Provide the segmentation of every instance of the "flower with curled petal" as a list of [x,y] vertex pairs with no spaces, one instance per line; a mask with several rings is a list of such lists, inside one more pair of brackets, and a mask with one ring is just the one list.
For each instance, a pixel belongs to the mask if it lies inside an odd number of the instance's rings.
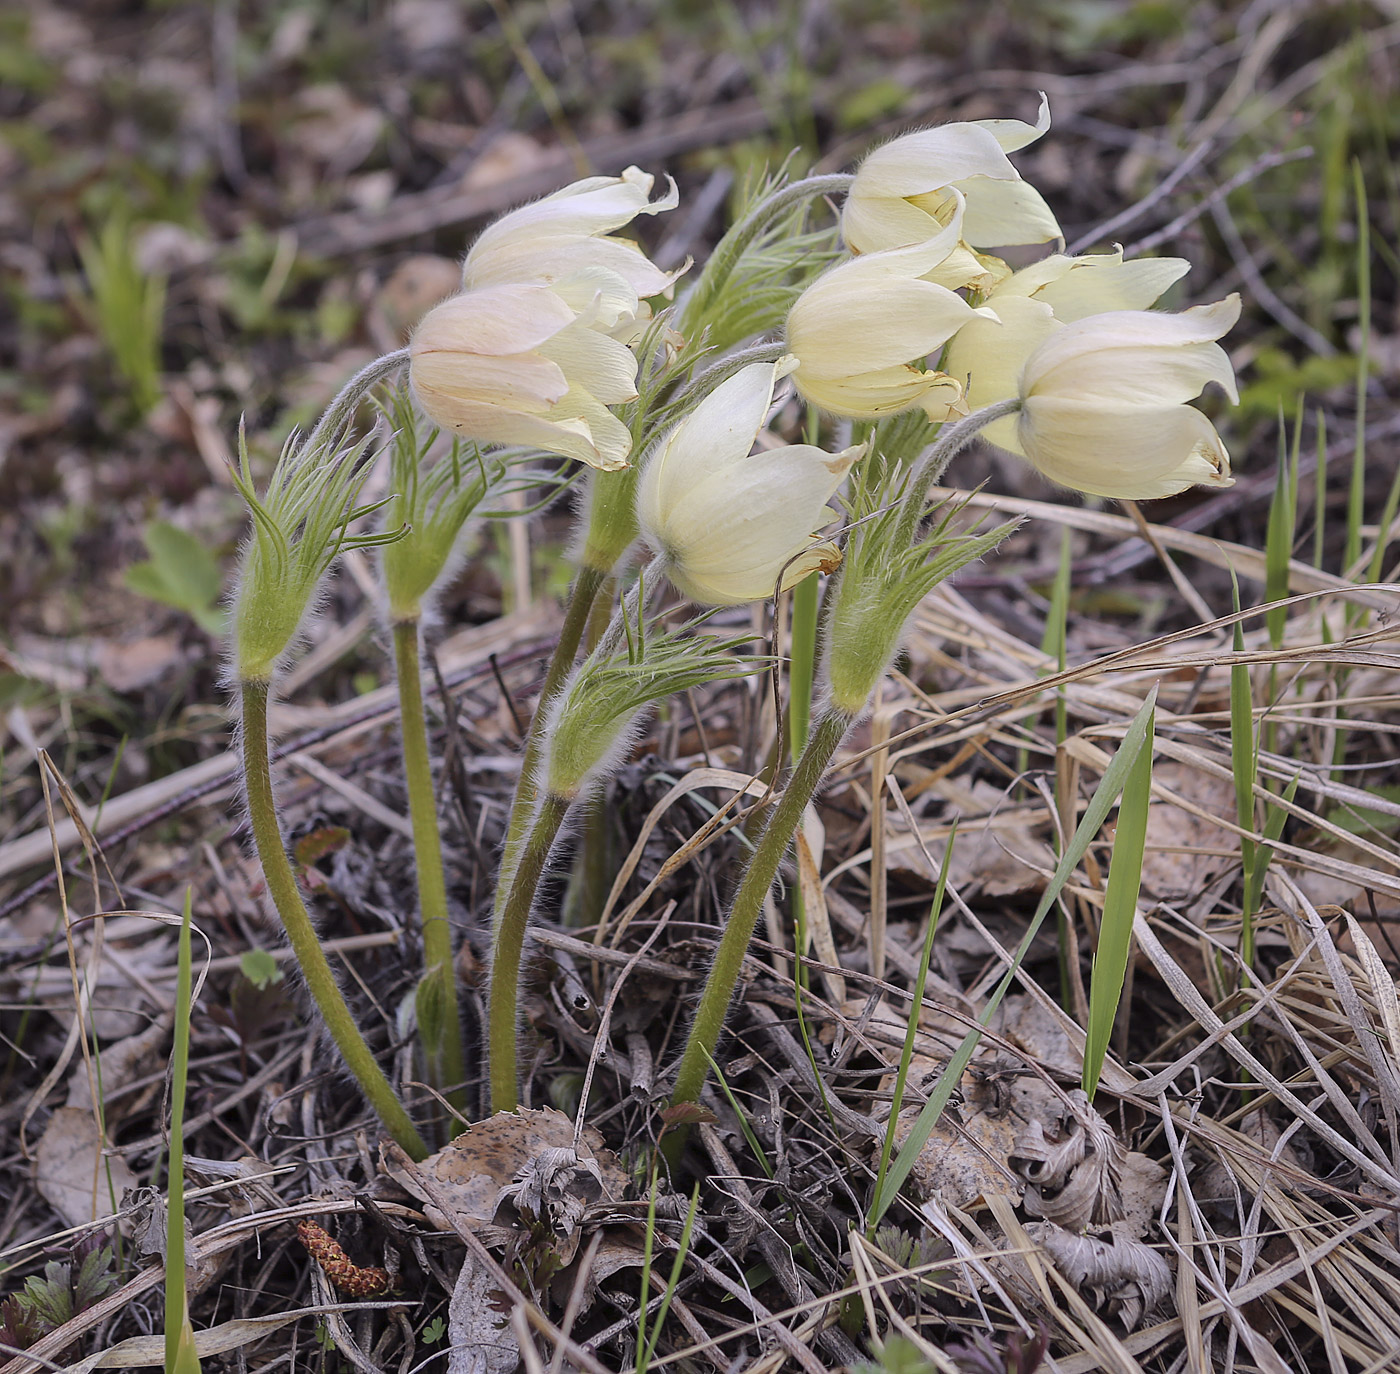
[[1232,365],[1217,341],[1239,319],[1240,298],[1233,294],[1224,300],[1171,315],[1146,311],[1116,311],[1086,317],[1063,326],[1031,353],[1020,376],[1021,409],[1015,439],[1026,459],[1050,480],[1089,493],[1117,499],[1144,499],[1173,495],[1195,485],[1231,486],[1228,451],[1203,412],[1187,404],[1213,381],[1236,403],[1238,396]]
[[958,122],[903,135],[873,150],[858,167],[843,209],[841,225],[845,240],[854,253],[867,253],[909,246],[930,238],[949,222],[954,207],[953,190],[967,198],[962,237],[974,249],[1039,243],[1062,238],[1057,220],[1039,193],[1021,178],[1007,156],[1042,136],[1050,126],[1048,103],[1043,99],[1035,126],[1016,120]]
[[[1018,395],[1020,373],[1032,351],[1064,325],[1106,311],[1144,311],[1189,270],[1189,263],[1180,258],[1146,258],[1125,260],[1120,247],[1112,253],[1080,256],[1052,255],[1004,279],[982,301],[995,319],[973,319],[952,338],[943,362],[948,373],[965,387],[965,404],[973,411]],[[1015,438],[1019,418],[1013,415],[992,422],[981,432],[984,440],[1019,454]]]
[[502,216],[484,230],[468,252],[463,269],[464,288],[532,282],[552,286],[570,300],[581,292],[602,291],[614,304],[613,318],[603,326],[612,329],[622,317],[644,315],[638,302],[667,292],[686,267],[667,273],[654,265],[637,243],[614,234],[640,214],[655,215],[678,205],[678,191],[668,177],[668,191],[653,202],[650,198],[654,178],[631,165],[619,177],[589,177]]

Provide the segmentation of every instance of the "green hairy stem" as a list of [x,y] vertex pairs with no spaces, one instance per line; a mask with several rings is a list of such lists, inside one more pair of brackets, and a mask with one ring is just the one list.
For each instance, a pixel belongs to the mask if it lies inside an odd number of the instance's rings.
[[443,861],[421,683],[420,622],[416,619],[397,621],[392,628],[399,698],[404,770],[412,830],[426,976],[440,975],[446,992],[441,1013],[431,1026],[419,1026],[431,1085],[443,1092],[454,1110],[465,1115],[468,1104],[463,1086],[467,1076],[463,1047]]
[[491,1101],[493,1112],[514,1111],[518,1104],[517,1065],[517,1021],[518,987],[523,946],[535,894],[551,849],[568,810],[569,800],[548,793],[541,801],[528,832],[518,850],[518,857],[506,897],[496,920],[492,950],[488,1018]]
[[329,965],[301,896],[285,849],[276,811],[268,748],[268,682],[244,681],[241,686],[243,763],[250,821],[267,887],[312,996],[345,1063],[386,1130],[414,1161],[426,1158],[428,1150],[357,1027]]
[[[827,709],[814,725],[804,749],[779,800],[766,821],[747,871],[732,902],[679,1067],[672,1104],[696,1102],[704,1085],[751,938],[764,901],[806,809],[813,798],[836,751],[852,724],[853,717],[844,711]],[[677,1155],[683,1142],[682,1132],[670,1132],[663,1140],[669,1156]]]
[[513,877],[517,857],[538,793],[535,777],[541,754],[545,706],[559,690],[573,665],[596,598],[607,579],[607,573],[585,563],[575,578],[560,635],[547,669],[537,706],[525,739],[520,772],[511,809],[502,859],[498,873],[494,915],[499,920]]

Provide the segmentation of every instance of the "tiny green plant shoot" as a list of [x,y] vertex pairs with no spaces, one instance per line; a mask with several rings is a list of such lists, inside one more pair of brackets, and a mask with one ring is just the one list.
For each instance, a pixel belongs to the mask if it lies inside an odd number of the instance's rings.
[[[1218,342],[1240,313],[1236,296],[1174,315],[1150,308],[1188,266],[1181,260],[1051,254],[1018,273],[984,250],[994,244],[1046,245],[1063,236],[1051,210],[1006,157],[1050,128],[1045,107],[1034,125],[1008,120],[948,125],[885,144],[854,174],[771,180],[755,189],[702,268],[664,271],[619,230],[678,205],[678,191],[635,168],[571,184],[488,225],[465,256],[461,291],[426,313],[409,345],[353,377],[308,434],[292,439],[261,483],[241,439],[235,480],[253,519],[231,605],[231,678],[239,698],[247,812],[272,903],[336,1049],[386,1131],[415,1159],[427,1153],[421,1127],[383,1071],[330,969],[286,851],[273,782],[267,719],[277,685],[335,559],[347,549],[379,549],[381,609],[397,675],[404,783],[413,840],[423,965],[414,1001],[422,1078],[461,1116],[476,1106],[459,1007],[451,896],[441,834],[421,668],[437,598],[461,563],[470,522],[550,502],[565,482],[578,482],[573,582],[524,745],[492,898],[486,1077],[492,1111],[519,1105],[520,990],[529,935],[561,834],[627,760],[648,712],[684,694],[774,666],[708,620],[715,608],[793,601],[786,729],[771,751],[773,788],[751,820],[749,846],[676,1070],[659,1151],[674,1167],[701,1106],[752,934],[804,814],[900,650],[912,615],[940,582],[997,550],[1016,522],[982,528],[967,506],[936,495],[947,462],[980,435],[1063,485],[1110,499],[1139,499],[1229,482],[1228,456],[1211,423],[1187,402],[1211,382],[1234,396],[1233,372]],[[1150,771],[1151,701],[1131,726],[1061,861],[1026,941],[1048,913],[1130,775],[1097,963],[1086,1084],[1097,1080],[1131,931]],[[883,1216],[977,1041],[969,1037],[899,1152],[885,1140],[871,1225]],[[208,590],[172,581],[161,534],[133,579],[144,591],[212,621]],[[1046,647],[1063,663],[1068,546],[1052,610],[1059,638]],[[639,1369],[657,1348],[665,1304],[654,1323],[639,1317]],[[936,932],[937,902],[923,951],[926,970]],[[987,1004],[993,1014],[1015,969]],[[842,197],[839,223],[824,208]]]
[[121,210],[109,216],[93,238],[84,236],[79,242],[79,254],[90,292],[89,310],[121,381],[125,383],[132,408],[138,418],[146,416],[163,396],[160,353],[166,286],[163,276],[145,274],[137,260],[130,217]]

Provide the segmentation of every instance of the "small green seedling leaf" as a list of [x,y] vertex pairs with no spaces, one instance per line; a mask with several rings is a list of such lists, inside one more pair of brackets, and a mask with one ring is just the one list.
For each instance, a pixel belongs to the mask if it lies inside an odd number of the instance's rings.
[[240,959],[240,970],[245,978],[260,991],[283,980],[284,975],[274,956],[269,952],[260,948],[256,948],[244,952]]
[[142,536],[151,558],[127,568],[124,579],[128,588],[140,595],[189,614],[201,628],[214,635],[222,635],[226,625],[226,613],[217,603],[222,591],[222,571],[218,560],[205,544],[186,531],[168,522],[157,520],[146,525]]
[[432,1319],[423,1329],[420,1339],[427,1344],[433,1344],[442,1339],[446,1331],[446,1323],[441,1316]]

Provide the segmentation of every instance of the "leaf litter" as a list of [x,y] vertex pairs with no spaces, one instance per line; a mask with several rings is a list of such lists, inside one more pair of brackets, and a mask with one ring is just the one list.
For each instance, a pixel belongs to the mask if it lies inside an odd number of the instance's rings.
[[[917,813],[882,806],[884,873],[871,875],[869,763],[855,740],[820,808],[825,839],[789,877],[829,918],[799,989],[790,936],[756,950],[720,1065],[731,1094],[710,1101],[696,1241],[674,1290],[661,1352],[717,1368],[837,1368],[899,1340],[934,1368],[973,1368],[963,1350],[1028,1361],[1042,1330],[1058,1369],[1383,1369],[1400,1345],[1400,1189],[1394,842],[1395,596],[1294,562],[1284,651],[1249,628],[1258,699],[1275,725],[1260,780],[1303,776],[1258,917],[1256,974],[1239,968],[1239,843],[1229,779],[1227,632],[1189,619],[1123,516],[1036,499],[1020,503],[1079,532],[1068,681],[1046,685],[1039,550],[1028,533],[989,583],[974,570],[923,608],[901,669],[920,691],[891,712],[887,772]],[[270,212],[266,230],[219,190],[192,224],[139,239],[144,259],[179,282],[166,350],[175,409],[127,431],[109,415],[93,338],[24,334],[36,395],[0,390],[6,548],[6,728],[21,744],[66,742],[75,790],[134,830],[100,833],[122,883],[177,907],[188,882],[216,934],[214,979],[232,978],[249,948],[276,945],[223,801],[206,790],[226,741],[210,638],[212,583],[123,576],[152,552],[141,536],[154,516],[226,554],[237,539],[236,513],[220,500],[218,451],[238,409],[306,404],[451,287],[462,231],[449,219],[395,241],[387,191],[447,198],[559,175],[552,128],[492,136],[491,52],[464,83],[463,108],[418,108],[393,131],[399,97],[357,73],[302,73],[326,39],[312,10],[250,15],[268,55],[232,121],[209,63],[241,68],[176,6],[131,71],[154,109],[173,98],[184,113],[168,165],[203,159]],[[434,1156],[431,1198],[376,1158],[360,1112],[313,1038],[287,1018],[198,1021],[190,1221],[202,1265],[199,1350],[261,1362],[304,1357],[318,1321],[365,1368],[403,1368],[432,1354],[431,1319],[442,1318],[450,1368],[632,1367],[658,1093],[734,859],[734,840],[699,833],[711,813],[753,777],[738,721],[774,728],[736,688],[702,699],[703,758],[660,729],[611,817],[636,877],[619,881],[607,931],[545,931],[562,957],[537,961],[529,1006],[533,1101],[562,1105],[478,1123]],[[41,1359],[99,1345],[72,1368],[160,1362],[139,1315],[159,1277],[159,1199],[133,1192],[160,1154],[170,948],[145,922],[72,927],[90,1003],[76,1016],[66,952],[46,946],[58,903],[41,892],[5,916],[4,1000],[25,1014],[0,1119],[13,1141],[38,1088],[32,1161],[11,1152],[4,1254],[18,1280],[73,1261],[61,1231],[78,1226],[90,1248],[120,1226],[149,1260],[94,1282],[29,1349]],[[861,1234],[939,852],[956,818],[952,905],[937,939],[897,1141],[1001,972],[1048,873],[1064,822],[1043,791],[1016,787],[1018,763],[1090,784],[1150,685],[1161,690],[1161,746],[1128,1011],[1093,1105],[1078,1090],[1082,1043],[1051,935],[1035,946],[876,1239]],[[350,583],[334,588],[316,642],[336,650],[288,709],[325,775],[298,773],[287,800],[299,838],[336,825],[352,832],[354,854],[317,887],[330,948],[354,965],[390,1025],[405,991],[393,894],[408,874],[402,839],[356,797],[402,814],[388,713],[353,700],[350,674],[376,671]],[[496,843],[491,816],[514,766],[510,714],[484,662],[495,651],[510,692],[528,700],[544,617],[524,609],[446,673],[469,748],[448,829],[469,978],[485,952],[470,914],[483,895],[470,855]],[[1266,5],[1243,32],[1158,40],[1164,62],[1189,66],[1210,96],[1192,131],[1227,145],[1251,122],[1310,99],[1342,62],[1314,18]],[[38,6],[28,47],[63,83],[35,127],[91,147],[122,38],[106,11]],[[1195,509],[1148,508],[1155,538],[1180,557],[1208,605],[1229,604],[1220,567],[1262,584],[1260,487],[1247,463],[1238,489]],[[946,102],[904,92],[901,118],[981,117],[982,84],[899,22],[860,25],[856,58]],[[1083,167],[1094,165],[1103,129],[1141,125],[1118,93],[1128,82],[1169,127],[1176,113],[1151,70],[1118,53],[1119,69],[1084,74],[1050,53],[1041,80],[1083,112]],[[278,1310],[310,1281],[294,1228],[313,1213],[363,1267],[391,1258],[408,1280],[405,1297]],[[5,876],[31,881],[49,846],[36,778],[6,763]],[[429,81],[462,17],[454,7],[402,4],[385,20],[415,82]],[[1112,838],[1106,830],[1064,897],[1085,969]],[[39,305],[60,302],[71,261],[4,228]],[[312,271],[277,245],[300,224],[332,243],[326,213],[347,211],[363,235]],[[698,91],[718,99],[740,79],[732,57],[666,36]],[[687,1199],[662,1187],[655,1203],[651,1304],[671,1267]],[[84,168],[55,166],[56,183],[7,185],[1,225],[40,188],[75,229]],[[669,900],[677,922],[632,974],[604,1038],[596,1011]],[[498,580],[474,571],[449,610],[488,622],[505,602]],[[82,1022],[100,1054],[103,1124],[73,1032]],[[877,883],[888,883],[881,958],[863,929]],[[566,86],[568,33],[531,35]],[[674,782],[712,754],[731,791]],[[677,113],[671,81],[637,97],[658,122]],[[1326,396],[1330,433],[1349,459],[1348,403]],[[288,337],[313,315],[321,332],[290,372]],[[596,1055],[598,1071],[581,1131],[573,1118],[579,1078]],[[95,912],[116,906],[110,884],[78,899],[74,866],[69,901]],[[1087,174],[1078,189],[1085,223],[1109,200]],[[100,465],[74,450],[75,423],[99,437]],[[584,136],[617,137],[618,111],[601,109]],[[415,162],[433,167],[441,190],[404,183]],[[825,120],[842,93],[839,78],[812,98]],[[1071,733],[1059,747],[1051,719],[1062,690]],[[1169,139],[1135,157],[1171,164]],[[1363,634],[1340,607],[1381,617]],[[1394,34],[1367,31],[1382,59]],[[1394,421],[1373,393],[1372,425]]]

